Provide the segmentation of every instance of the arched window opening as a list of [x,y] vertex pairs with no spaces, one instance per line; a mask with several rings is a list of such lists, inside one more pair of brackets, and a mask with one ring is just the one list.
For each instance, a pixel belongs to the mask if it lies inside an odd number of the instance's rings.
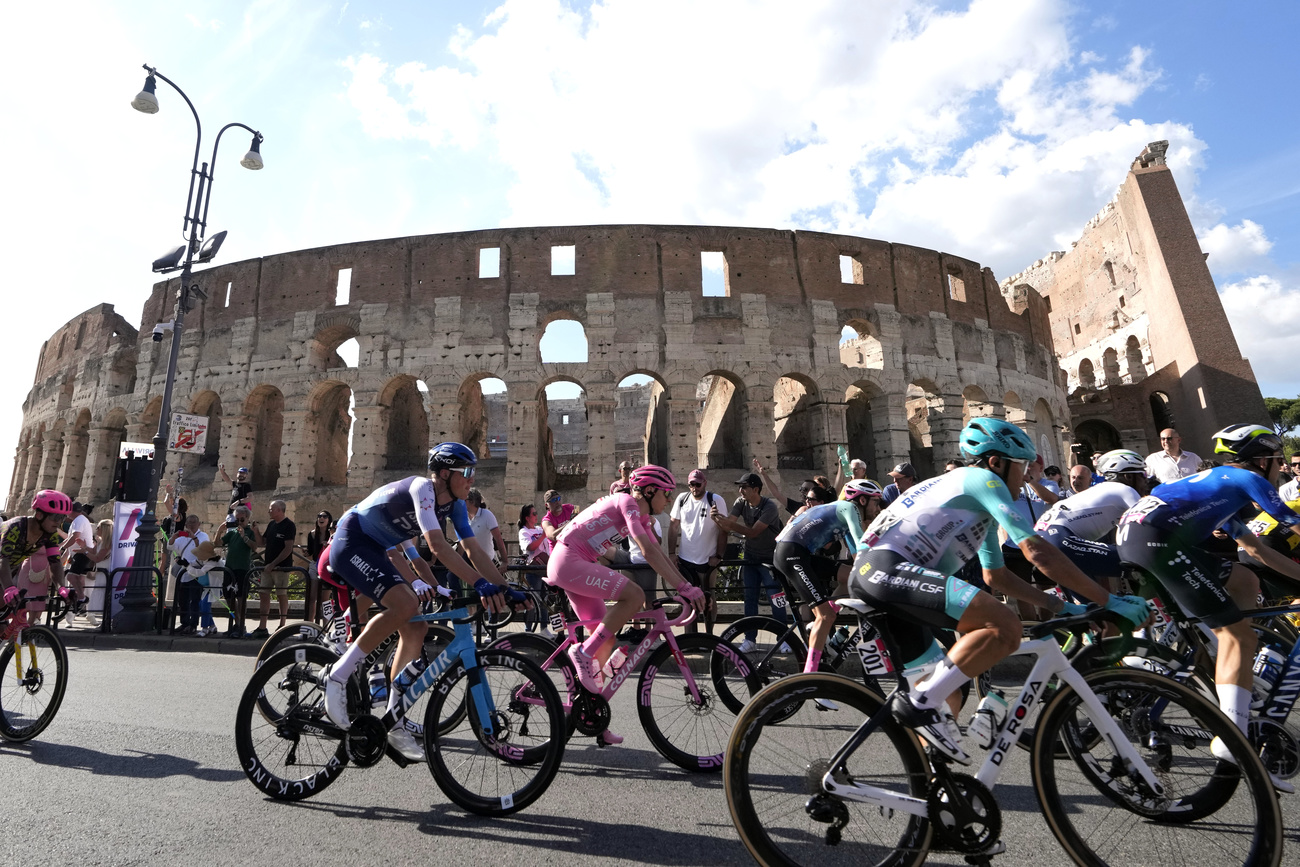
[[336,351],[346,368],[357,368],[359,364],[359,344],[356,338],[354,337],[345,341],[338,346]]
[[963,392],[963,427],[973,418],[982,417],[995,417],[995,407],[989,400],[983,389],[976,385],[966,386]]
[[666,393],[662,382],[646,374],[632,374],[623,378],[617,385],[615,412],[615,462],[630,461],[635,465],[649,463],[665,466],[669,463],[669,438]]
[[1078,424],[1075,430],[1075,443],[1072,447],[1074,461],[1092,466],[1092,455],[1098,452],[1104,453],[1121,447],[1119,432],[1109,423],[1096,419],[1090,419]]
[[842,330],[839,345],[841,363],[850,368],[869,369],[884,369],[883,345],[875,335],[871,325],[864,320],[851,320]]
[[928,383],[912,383],[907,386],[905,406],[908,420],[910,461],[921,479],[935,475],[932,431],[932,416],[942,410],[941,401],[934,386]]
[[89,443],[89,427],[91,418],[89,410],[82,410],[65,436],[64,456],[59,488],[73,498],[79,498],[87,462],[87,451]]
[[820,410],[821,401],[815,385],[811,381],[801,377],[782,376],[773,387],[774,434],[778,469],[794,469],[809,471],[819,468],[818,449],[825,444],[824,419]]
[[1107,348],[1103,354],[1103,373],[1107,385],[1116,385],[1121,383],[1121,376],[1117,350],[1113,348]]
[[1039,399],[1034,406],[1035,418],[1032,433],[1039,455],[1043,458],[1045,466],[1058,465],[1059,450],[1057,444],[1057,437],[1053,412],[1045,400]]
[[1023,408],[1021,400],[1016,392],[1010,391],[1004,395],[1004,412],[1005,420],[1022,428],[1026,426],[1027,414]]
[[469,446],[481,461],[506,457],[511,438],[508,431],[508,409],[506,385],[500,378],[483,376],[476,378],[471,377],[462,382],[458,393],[460,441]]
[[1080,364],[1078,374],[1079,384],[1081,388],[1092,389],[1096,387],[1095,375],[1093,362],[1085,357]]
[[698,463],[701,468],[730,469],[741,471],[745,468],[745,426],[746,422],[745,403],[746,398],[745,389],[740,380],[727,373],[716,372],[705,375],[697,385],[696,397],[699,402],[697,431],[698,441]]
[[1174,416],[1168,395],[1163,392],[1158,391],[1152,393],[1149,398],[1149,402],[1156,431],[1175,427]]
[[[881,394],[872,383],[858,382],[846,390],[846,426],[847,446],[850,459],[862,459],[867,465],[868,478],[880,479],[881,469],[877,463],[874,432],[877,422],[872,418],[877,412],[888,413],[883,401],[878,401],[874,406],[872,400]],[[883,430],[888,430],[888,419],[886,415],[879,420]]]
[[430,434],[429,423],[418,381],[411,377],[403,377],[390,386],[391,393],[386,396],[387,422],[385,460],[385,469],[399,471],[424,471],[427,467],[427,456]]
[[1113,263],[1108,260],[1102,265],[1110,287],[1113,288],[1117,285]]
[[[539,433],[538,489],[576,490],[585,487],[587,478],[588,456],[588,432],[585,389],[574,380],[557,380],[545,386],[540,396],[538,417]],[[568,424],[563,423],[565,415],[569,420]]]
[[1146,370],[1139,341],[1136,335],[1130,335],[1126,342],[1126,360],[1128,375],[1131,382],[1136,383],[1146,378]]
[[353,394],[349,386],[334,381],[318,391],[312,406],[312,419],[315,429],[314,455],[315,459],[312,477],[312,486],[346,486],[351,453],[354,410]]
[[588,362],[588,341],[581,323],[572,319],[558,319],[552,321],[547,325],[539,342],[540,360],[544,363]]
[[343,368],[355,368],[359,366],[359,319],[352,316],[335,314],[324,318],[312,340],[308,341],[308,350],[311,367],[322,371]]

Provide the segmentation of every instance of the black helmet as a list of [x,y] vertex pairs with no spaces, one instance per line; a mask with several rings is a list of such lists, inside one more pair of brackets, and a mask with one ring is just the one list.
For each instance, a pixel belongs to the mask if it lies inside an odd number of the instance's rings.
[[428,469],[431,474],[441,469],[453,469],[476,465],[477,460],[473,450],[463,444],[455,442],[445,442],[437,445],[429,451],[428,460]]
[[1272,429],[1260,425],[1250,424],[1237,424],[1224,429],[1214,434],[1212,438],[1215,445],[1215,454],[1230,455],[1230,460],[1242,461],[1263,457],[1282,455],[1282,440]]

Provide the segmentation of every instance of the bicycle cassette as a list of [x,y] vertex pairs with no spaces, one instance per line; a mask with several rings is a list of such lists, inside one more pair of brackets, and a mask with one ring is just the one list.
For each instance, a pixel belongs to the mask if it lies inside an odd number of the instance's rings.
[[974,777],[966,774],[950,772],[947,784],[936,779],[932,784],[927,799],[928,817],[947,846],[961,854],[973,854],[985,852],[999,841],[1001,832],[1001,813],[991,791]]

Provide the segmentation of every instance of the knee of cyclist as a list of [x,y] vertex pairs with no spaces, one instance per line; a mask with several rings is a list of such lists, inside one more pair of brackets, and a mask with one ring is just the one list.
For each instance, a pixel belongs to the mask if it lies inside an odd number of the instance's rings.
[[619,594],[619,601],[628,602],[634,602],[639,606],[645,605],[645,591],[638,585],[630,581],[624,587],[623,591]]

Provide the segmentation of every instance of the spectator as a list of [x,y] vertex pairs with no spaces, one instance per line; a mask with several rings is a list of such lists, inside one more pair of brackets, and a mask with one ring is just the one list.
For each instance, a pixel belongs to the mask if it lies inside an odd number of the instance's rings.
[[[956,460],[950,460],[946,462],[944,472],[947,473],[964,466],[963,462]],[[1059,476],[1059,468],[1057,471]]]
[[287,504],[281,500],[273,500],[267,508],[271,519],[264,534],[254,522],[253,529],[257,545],[264,547],[264,564],[259,585],[260,625],[249,637],[256,638],[268,637],[267,623],[270,606],[270,589],[275,587],[280,615],[279,626],[286,626],[288,607],[288,585],[290,573],[285,570],[292,565],[292,556],[296,535],[296,525],[286,515]]
[[74,595],[70,602],[66,618],[71,624],[76,616],[85,616],[87,610],[85,584],[86,575],[94,571],[94,562],[88,554],[95,549],[94,528],[89,517],[93,509],[93,504],[73,503],[74,516],[69,529],[69,534],[63,545],[65,571]]
[[[844,474],[843,458],[837,465],[836,479],[833,486],[827,483],[818,482],[824,487],[839,491],[847,481],[866,478],[868,470],[866,463],[860,459],[853,459],[847,463],[850,475],[846,478]],[[848,454],[845,448],[840,446],[839,449],[844,449],[843,454]]]
[[619,478],[610,484],[609,494],[622,493],[631,493],[631,487],[629,481],[630,473],[635,467],[631,461],[625,460],[620,463],[619,468]]
[[[108,561],[113,548],[113,531],[114,527],[112,519],[103,519],[96,524],[95,529],[96,543],[94,549],[86,554],[93,563],[92,572],[102,568],[106,576],[109,565]],[[93,627],[99,627],[99,619],[96,614],[87,610],[86,617],[88,624]],[[103,610],[103,602],[99,610]],[[107,578],[104,582],[107,586]]]
[[232,485],[229,501],[227,515],[233,514],[234,509],[239,505],[243,505],[251,511],[252,506],[249,496],[252,490],[252,486],[249,480],[249,471],[247,467],[240,467],[237,471],[236,478],[232,481],[226,471],[223,463],[218,466],[224,482]]
[[1146,458],[1147,471],[1161,485],[1195,474],[1201,459],[1195,454],[1181,449],[1181,437],[1174,428],[1169,428],[1160,432],[1161,451],[1154,452]]
[[251,516],[248,507],[238,505],[227,519],[226,530],[220,546],[225,550],[225,577],[222,590],[230,617],[230,623],[225,637],[238,638],[243,637],[246,626],[245,622],[246,604],[249,588],[249,573],[251,569],[253,553],[257,544],[256,535],[250,527]]
[[215,551],[215,547],[211,541],[205,541],[195,547],[191,564],[186,570],[190,581],[200,589],[198,606],[201,624],[195,633],[201,637],[210,637],[216,635],[217,631],[212,614],[213,596],[218,592],[212,585],[211,570],[222,565],[221,561]]
[[[784,508],[792,516],[804,508],[808,494],[818,485],[816,479],[805,479],[800,483],[798,499],[790,498],[780,490],[757,458],[753,458],[752,465],[759,475],[763,485],[769,492],[774,500],[780,503],[784,502]],[[722,511],[723,516],[727,515],[727,511]]]
[[1091,469],[1087,465],[1081,464],[1077,464],[1070,468],[1069,482],[1071,493],[1080,493],[1091,487],[1093,482],[1093,474]]
[[526,504],[520,509],[518,543],[526,564],[531,565],[543,565],[549,560],[552,544],[541,527],[536,507],[531,504]]
[[[706,593],[705,621],[708,631],[712,633],[712,626],[716,618],[716,602],[713,590],[715,572],[725,555],[727,536],[710,517],[712,509],[716,509],[721,516],[728,516],[728,509],[723,497],[707,490],[707,478],[702,469],[694,469],[688,476],[688,492],[678,495],[671,509],[668,542],[668,555],[676,558],[676,566],[681,575]],[[698,627],[693,623],[687,628],[691,633]]]
[[[177,497],[172,504],[172,511],[158,524],[167,540],[171,539],[174,535],[184,529],[188,516],[188,503],[184,497]],[[170,547],[164,543],[162,548],[163,554],[163,562],[161,567],[165,574],[170,574],[170,564],[171,558]],[[165,505],[172,496],[172,487],[169,483],[164,499]]]
[[1282,486],[1279,491],[1279,495],[1284,502],[1290,503],[1299,498],[1300,498],[1300,452],[1292,454],[1288,461],[1294,478]]
[[333,534],[334,526],[332,515],[328,510],[322,510],[317,515],[313,527],[307,534],[305,547],[308,559],[308,580],[307,619],[314,619],[320,598],[319,587],[319,559]]
[[[749,616],[757,615],[760,586],[766,589],[770,600],[772,595],[781,593],[782,589],[772,574],[770,566],[775,548],[776,535],[783,528],[775,501],[761,495],[763,480],[755,473],[745,473],[736,483],[739,489],[739,495],[732,505],[730,516],[723,516],[720,511],[711,509],[710,516],[724,532],[740,534],[745,539],[743,555],[745,562],[741,570],[744,593],[744,615]],[[753,652],[755,632],[746,633],[739,650],[746,653]],[[771,605],[773,617],[784,624],[788,621],[785,608]]]
[[1067,480],[1065,479],[1059,466],[1052,465],[1045,468],[1043,475],[1044,482],[1051,482],[1059,496],[1062,498],[1068,497],[1070,492]]
[[542,520],[542,527],[549,542],[553,546],[563,528],[576,513],[576,506],[570,503],[563,503],[559,492],[552,489],[545,492],[545,502],[547,511]]
[[[1041,456],[1037,456],[1035,460],[1027,465],[1023,478],[1023,489],[1026,498],[1030,498],[1051,506],[1061,498],[1060,493],[1055,485],[1042,480],[1043,460]],[[1034,526],[1032,521],[1029,526]]]
[[201,588],[187,570],[195,561],[195,553],[198,545],[209,540],[208,535],[200,529],[200,522],[197,515],[189,515],[183,528],[173,539],[170,546],[172,561],[171,569],[175,582],[174,599],[180,622],[176,634],[187,635],[196,633],[199,625],[199,611]]
[[918,480],[917,474],[911,462],[902,462],[895,466],[888,474],[893,481],[883,489],[883,503],[887,506],[897,499],[899,495],[915,485]]
[[[498,522],[493,513],[487,509],[480,491],[473,487],[468,490],[465,502],[469,524],[474,533],[474,543],[485,549],[485,553],[489,554],[494,564],[500,566],[506,560],[506,550]],[[459,545],[463,553],[468,559],[468,553],[464,551],[465,543],[458,540],[453,527],[450,531],[450,539]]]

